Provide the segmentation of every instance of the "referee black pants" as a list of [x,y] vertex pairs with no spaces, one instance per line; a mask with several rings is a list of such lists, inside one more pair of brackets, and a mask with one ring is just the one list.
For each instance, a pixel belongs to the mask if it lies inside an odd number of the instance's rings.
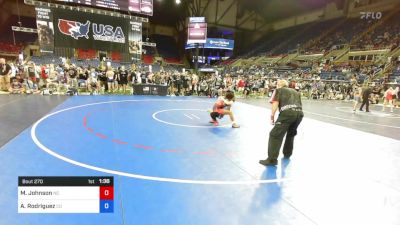
[[367,113],[369,110],[369,100],[367,96],[367,98],[363,97],[362,105],[360,106],[360,110],[362,110],[365,104],[366,108]]
[[284,157],[289,158],[292,154],[293,150],[294,138],[297,134],[297,129],[302,120],[304,115],[302,111],[297,111],[290,109],[284,111],[280,113],[278,118],[273,128],[270,132],[269,136],[268,151],[268,160],[272,162],[276,162],[279,155],[279,153],[283,140],[283,139],[286,134],[286,139],[284,144],[283,151]]

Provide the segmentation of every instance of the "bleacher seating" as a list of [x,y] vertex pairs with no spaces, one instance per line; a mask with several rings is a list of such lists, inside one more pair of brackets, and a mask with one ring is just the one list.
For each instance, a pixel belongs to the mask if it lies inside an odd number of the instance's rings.
[[308,24],[300,25],[296,30],[295,28],[295,33],[289,34],[287,38],[282,41],[283,45],[278,46],[271,50],[270,55],[276,55],[285,54],[292,50],[296,50],[298,48],[303,49],[308,42],[310,40],[316,37],[318,37],[329,31],[333,27],[337,24],[342,22],[340,19],[329,20],[320,22],[316,22]]
[[161,71],[161,66],[157,63],[156,63],[152,65],[152,72],[155,73]]
[[[78,59],[73,58],[69,60],[71,64],[75,64],[77,66],[83,67],[87,67],[91,66],[92,67],[96,67],[96,68],[100,66],[100,61],[97,59],[80,60]],[[113,64],[112,66],[114,66]]]
[[116,61],[120,62],[122,60],[122,56],[120,52],[113,52],[112,51],[111,56],[112,61]]
[[96,51],[93,49],[77,49],[78,57],[80,59],[92,59],[96,58]]
[[221,61],[219,65],[227,66],[232,64],[238,59],[226,59],[228,60]]
[[36,56],[32,56],[31,59],[35,64],[39,65],[52,63],[55,64],[62,64],[62,60],[61,57],[58,57],[50,54],[48,55]]
[[23,47],[23,45],[21,44],[14,45],[9,43],[0,42],[0,51],[1,53],[12,54],[18,54],[22,51]]
[[397,66],[389,76],[389,81],[392,82],[396,83],[400,83],[400,66]]
[[304,53],[322,53],[331,49],[334,45],[351,44],[355,49],[378,48],[383,48],[400,42],[400,26],[398,22],[398,14],[384,13],[389,15],[382,19],[382,23],[379,21],[368,21],[357,18],[341,19],[335,19],[304,24],[267,33],[266,35],[247,48],[247,50],[239,55],[245,58],[262,55],[266,55],[270,56],[284,54],[291,52],[296,49],[300,50]]
[[[62,64],[62,59],[61,57],[50,54],[46,55],[38,56],[33,56],[31,59],[34,63],[38,65],[47,64]],[[101,64],[98,58],[89,59],[71,58],[70,60],[70,64],[73,64],[80,67],[93,67],[98,68]],[[128,62],[111,61],[111,65],[113,68],[117,68],[122,66],[123,65],[129,65],[132,63]]]
[[320,77],[321,79],[328,80],[344,80],[346,79],[346,75],[341,72],[331,72],[323,71],[322,73],[321,71]]
[[363,74],[358,74],[358,83],[365,83],[363,82],[367,79],[367,75]]
[[147,65],[152,64],[154,63],[154,57],[153,55],[149,55],[145,54],[147,55],[143,55],[143,63],[145,64],[149,64]]
[[[311,26],[313,25],[307,24],[301,25],[284,29],[273,32],[266,35],[250,47],[250,51],[245,56],[264,55],[275,55],[284,54],[293,49],[297,48],[297,46],[302,44],[301,40],[293,38],[294,36],[298,37],[303,40],[306,40],[300,37],[301,35],[307,27]],[[310,35],[313,35],[313,32],[310,32]],[[285,40],[288,43],[284,43]]]
[[177,58],[164,58],[164,62],[168,64],[183,64],[183,61],[181,59]]

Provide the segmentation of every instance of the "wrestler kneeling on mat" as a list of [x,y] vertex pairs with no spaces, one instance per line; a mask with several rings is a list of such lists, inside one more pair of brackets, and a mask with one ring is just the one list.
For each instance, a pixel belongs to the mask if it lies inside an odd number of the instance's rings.
[[213,120],[209,122],[212,123],[216,126],[220,125],[219,124],[217,120],[217,118],[221,119],[224,115],[229,115],[230,119],[232,123],[232,128],[238,128],[240,127],[235,121],[233,113],[231,110],[232,105],[235,100],[234,96],[234,92],[228,91],[225,95],[224,97],[219,97],[215,104],[214,105],[212,110],[210,113],[211,119]]

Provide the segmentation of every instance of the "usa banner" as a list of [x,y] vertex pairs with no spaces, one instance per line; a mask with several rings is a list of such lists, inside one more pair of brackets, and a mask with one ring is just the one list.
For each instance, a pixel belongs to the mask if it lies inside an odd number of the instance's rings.
[[60,9],[54,9],[55,37],[55,47],[65,47],[87,49],[94,49],[106,51],[111,51],[128,52],[128,44],[129,20],[124,18],[97,14],[72,11]]

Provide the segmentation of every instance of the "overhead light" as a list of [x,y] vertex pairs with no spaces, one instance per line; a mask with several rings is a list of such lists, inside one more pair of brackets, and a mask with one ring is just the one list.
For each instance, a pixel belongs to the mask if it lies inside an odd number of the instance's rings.
[[181,0],[175,0],[176,4],[180,4],[181,2]]

